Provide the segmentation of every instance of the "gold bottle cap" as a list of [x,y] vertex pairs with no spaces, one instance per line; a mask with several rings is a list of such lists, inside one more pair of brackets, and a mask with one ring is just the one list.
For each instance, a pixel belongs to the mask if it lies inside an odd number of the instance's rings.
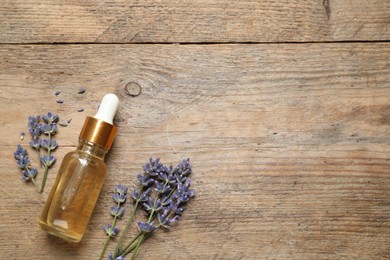
[[94,143],[103,147],[107,150],[110,150],[111,147],[118,129],[117,127],[102,120],[97,119],[93,117],[88,116],[85,121],[82,129],[79,136],[79,139]]

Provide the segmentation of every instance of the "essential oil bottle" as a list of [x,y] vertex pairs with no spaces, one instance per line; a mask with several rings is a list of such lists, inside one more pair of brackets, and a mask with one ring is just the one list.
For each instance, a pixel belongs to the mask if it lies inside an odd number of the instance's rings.
[[79,143],[77,149],[67,154],[64,158],[61,164],[54,184],[45,205],[39,221],[39,226],[48,233],[72,242],[77,242],[81,241],[101,190],[107,173],[107,169],[104,161],[104,157],[110,149],[118,128],[113,125],[113,119],[117,109],[119,101],[117,96],[113,94],[108,94],[104,96],[97,113],[94,117],[87,117],[85,121],[79,137]]

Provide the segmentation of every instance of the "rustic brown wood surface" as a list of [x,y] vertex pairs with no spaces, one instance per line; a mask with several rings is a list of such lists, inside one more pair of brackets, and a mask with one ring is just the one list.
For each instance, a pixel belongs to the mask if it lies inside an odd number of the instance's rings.
[[[228,45],[128,45],[124,46],[98,45],[15,46],[3,45],[0,50],[2,133],[0,137],[2,214],[0,247],[4,259],[32,257],[36,259],[96,259],[104,239],[101,226],[109,220],[110,192],[118,182],[133,185],[140,166],[149,156],[158,156],[167,162],[175,162],[184,157],[192,157],[194,186],[198,193],[180,222],[171,232],[158,234],[144,245],[140,253],[140,259],[181,259],[185,257],[193,259],[326,258],[354,257],[388,258],[390,235],[390,145],[389,72],[390,44],[383,43],[333,44]],[[12,153],[19,140],[19,132],[26,130],[26,116],[48,110],[58,112],[62,118],[72,117],[74,121],[66,128],[62,128],[58,136],[60,147],[56,153],[59,158],[74,148],[84,116],[93,114],[101,96],[110,91],[117,93],[122,101],[116,122],[121,129],[107,162],[110,173],[84,241],[77,246],[49,237],[37,228],[36,221],[47,195],[39,195],[21,180]],[[136,97],[127,96],[123,88],[129,83],[140,85],[143,93]],[[57,104],[53,93],[60,88],[64,104]],[[82,85],[88,91],[82,96],[75,94]],[[74,111],[80,107],[87,109],[83,114]],[[49,176],[48,187],[52,184],[55,174]]]
[[[390,1],[338,0],[222,1],[157,1],[22,1],[16,0],[0,2],[0,177],[0,259],[97,259],[105,238],[101,227],[110,221],[111,193],[117,183],[135,186],[136,174],[148,157],[160,157],[165,163],[175,163],[190,156],[193,166],[193,187],[198,192],[178,224],[169,232],[158,232],[141,247],[138,259],[390,259],[390,60]],[[63,119],[72,118],[70,125],[60,129],[57,139],[61,146],[55,153],[59,161],[68,152],[75,149],[78,135],[85,117],[94,114],[102,96],[109,92],[117,93],[121,102],[115,122],[119,127],[117,138],[106,161],[110,172],[83,241],[79,244],[73,244],[47,235],[37,227],[37,220],[54,180],[59,163],[51,170],[44,195],[36,193],[32,186],[23,182],[12,154],[18,144],[28,145],[27,116],[53,111]],[[64,104],[57,104],[54,94],[59,89]],[[85,95],[76,94],[81,86],[87,89]],[[132,93],[142,92],[134,97],[127,94],[125,87]],[[23,131],[27,134],[22,142],[18,133]],[[36,154],[29,150],[34,165]],[[81,113],[76,111],[80,106],[86,110]],[[126,205],[126,212],[131,211],[131,205]]]
[[200,0],[196,1],[190,0],[113,0],[86,1],[74,0],[70,1],[56,0],[29,1],[21,0],[2,0],[0,6],[0,42],[5,43],[58,42],[100,42],[104,43],[153,42],[293,42],[317,41],[388,40],[390,36],[390,1],[386,0],[279,0]]

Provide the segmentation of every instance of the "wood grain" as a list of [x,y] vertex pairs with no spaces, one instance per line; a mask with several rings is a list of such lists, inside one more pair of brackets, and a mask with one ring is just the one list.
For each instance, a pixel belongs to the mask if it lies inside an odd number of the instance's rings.
[[[141,164],[150,156],[161,157],[164,162],[173,163],[185,157],[193,158],[193,187],[197,190],[196,199],[190,204],[179,224],[166,234],[158,233],[140,249],[140,259],[289,259],[360,258],[385,259],[390,257],[390,105],[390,43],[331,43],[326,44],[176,45],[0,45],[0,123],[2,131],[0,138],[1,213],[0,232],[0,259],[96,259],[105,238],[101,226],[110,220],[108,210],[111,205],[110,192],[118,182],[133,185]],[[26,116],[52,110],[64,118],[72,117],[74,121],[66,128],[62,128],[58,136],[60,148],[56,153],[59,158],[75,147],[78,133],[85,116],[93,114],[101,96],[112,91],[120,96],[121,104],[116,120],[120,130],[107,161],[110,173],[84,240],[80,245],[69,244],[45,235],[35,224],[49,189],[41,196],[22,182],[12,154],[19,139],[19,131],[26,131]],[[137,84],[143,89],[137,98],[126,95],[124,88],[128,83]],[[60,89],[64,104],[56,104],[53,92]],[[85,95],[76,94],[79,87],[87,87]],[[48,188],[52,185],[55,173],[49,175]],[[85,107],[85,113],[75,112],[78,107]]]
[[8,0],[0,2],[0,43],[51,43],[56,42],[79,43],[148,43],[241,42],[300,42],[333,41],[381,41],[390,39],[390,1],[378,0],[367,1],[359,0],[277,0],[218,0],[214,1],[206,0],[193,1],[189,0],[153,0],[83,1],[77,0],[67,1],[57,0],[53,1],[43,0],[37,4],[35,0],[26,1],[18,0]]

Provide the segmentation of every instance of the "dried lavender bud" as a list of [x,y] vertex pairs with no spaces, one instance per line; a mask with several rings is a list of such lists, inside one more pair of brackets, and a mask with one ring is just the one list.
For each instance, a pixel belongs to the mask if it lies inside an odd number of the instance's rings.
[[48,123],[50,124],[43,124],[41,128],[43,133],[47,135],[51,134],[55,134],[57,132],[57,128],[56,124],[52,123]]
[[149,158],[149,162],[146,163],[143,167],[143,168],[145,175],[156,176],[157,176],[159,172],[163,171],[163,165],[164,164],[160,163],[160,159],[158,158],[155,160],[152,159],[154,158]]
[[55,123],[57,122],[59,118],[57,114],[54,114],[50,112],[49,111],[46,115],[42,115],[42,119],[43,119],[45,123],[50,124]]
[[115,259],[113,257],[111,253],[109,253],[108,256],[108,260],[121,260],[125,260],[125,256],[119,256],[115,257]]
[[29,168],[31,169],[27,169],[23,171],[23,173],[22,177],[24,181],[28,181],[34,178],[35,178],[38,173],[37,169],[35,168]]
[[26,133],[22,132],[20,134],[20,140],[23,141],[25,136],[25,134]]
[[127,198],[128,197],[124,194],[113,194],[112,197],[115,202],[120,204],[125,202]]
[[120,184],[116,186],[115,191],[117,193],[120,195],[122,195],[127,194],[128,188],[128,187]]
[[154,181],[155,185],[155,190],[160,194],[164,194],[170,192],[172,190],[170,186],[163,183],[157,182],[159,181]]
[[63,127],[67,127],[68,124],[65,122],[62,122],[58,123],[58,124]]
[[72,120],[72,118],[69,118],[66,120],[67,124],[70,124]]
[[145,233],[150,233],[157,229],[157,226],[154,225],[153,221],[149,224],[145,222],[137,221],[136,221],[138,228],[139,226],[140,231],[144,232]]
[[111,224],[107,224],[105,225],[104,225],[103,229],[106,233],[108,236],[113,237],[117,235],[119,231],[119,228],[115,227],[111,227],[113,226]]
[[42,155],[44,156],[40,156],[40,158],[42,165],[43,165],[49,168],[55,163],[56,159],[53,155],[47,156],[49,155]]
[[38,150],[40,149],[41,145],[41,139],[35,138],[34,136],[34,140],[33,138],[32,141],[29,142],[30,146],[35,149]]
[[38,137],[42,134],[41,127],[42,127],[40,123],[39,125],[40,116],[39,115],[35,117],[33,116],[29,116],[28,119],[28,125],[29,133],[30,133],[32,137]]
[[84,88],[80,88],[78,92],[78,94],[84,94],[86,91],[86,89]]
[[153,179],[152,179],[147,175],[144,176],[140,174],[138,174],[137,177],[139,184],[145,187],[147,187],[154,183]]
[[124,212],[124,208],[122,207],[113,206],[112,208],[111,206],[111,215],[115,217],[121,218],[123,216]]
[[171,225],[179,220],[179,216],[177,215],[171,218],[169,218],[168,213],[169,215],[169,210],[165,210],[163,214],[158,213],[157,216],[160,226],[161,226],[166,229],[169,229]]
[[181,215],[183,213],[184,209],[184,207],[180,207],[178,203],[176,203],[173,201],[172,200],[169,206],[169,209],[176,213],[176,214]]
[[56,100],[56,102],[60,104],[64,103],[64,101],[62,100]]
[[139,189],[134,190],[131,194],[132,198],[136,201],[140,202],[144,202],[148,201],[149,197],[148,196],[149,192],[150,194],[151,188],[150,188],[145,191],[141,193],[137,190]]
[[58,145],[57,144],[56,140],[52,139],[51,140],[49,139],[43,139],[41,143],[41,146],[47,150],[52,150],[56,149]]
[[188,158],[184,160],[177,165],[178,171],[179,172],[181,176],[187,176],[191,173],[192,169],[192,167],[190,163],[190,159]]
[[55,92],[54,95],[57,96],[62,92],[59,90]]
[[83,112],[85,110],[83,108],[79,108],[78,110],[77,108],[77,112]]

